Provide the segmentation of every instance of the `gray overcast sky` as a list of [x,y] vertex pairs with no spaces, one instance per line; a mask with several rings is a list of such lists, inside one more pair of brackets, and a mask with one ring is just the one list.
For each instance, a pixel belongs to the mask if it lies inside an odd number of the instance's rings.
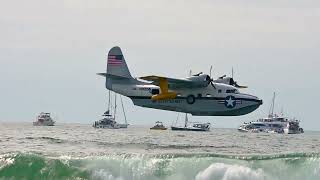
[[[210,121],[217,127],[236,127],[243,122],[266,116],[269,109],[273,91],[278,93],[276,108],[279,112],[282,106],[287,115],[301,119],[303,128],[311,130],[320,130],[320,121],[318,120],[320,83],[319,79],[320,59],[320,0],[271,0],[267,1],[233,0],[228,1],[220,0],[185,1],[179,0],[141,0],[137,1],[125,0],[26,0],[1,1],[0,14],[0,121],[33,121],[38,112],[47,111],[54,113],[60,122],[68,122],[91,123],[100,118],[101,113],[106,109],[107,92],[104,86],[104,79],[95,75],[96,72],[104,72],[106,68],[106,55],[109,49],[116,45],[121,47],[132,74],[136,76],[155,74],[176,77],[184,77],[191,68],[195,72],[208,72],[210,65],[214,66],[214,76],[230,74],[232,65],[235,70],[235,76],[239,83],[250,86],[244,92],[256,95],[264,100],[264,105],[251,114],[239,117],[193,117],[193,121]],[[131,124],[152,124],[158,120],[171,124],[177,117],[176,113],[135,107],[127,97],[125,103]]]

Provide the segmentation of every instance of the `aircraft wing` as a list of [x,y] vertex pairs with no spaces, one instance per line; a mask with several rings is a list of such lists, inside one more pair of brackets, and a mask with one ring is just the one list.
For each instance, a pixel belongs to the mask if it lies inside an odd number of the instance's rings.
[[188,79],[184,79],[170,78],[161,76],[157,76],[151,75],[153,76],[149,76],[139,77],[139,78],[147,81],[151,81],[152,83],[153,84],[159,86],[161,81],[165,81],[171,89],[183,87],[187,87],[191,88],[193,87],[197,87],[197,84],[196,84],[192,81]]

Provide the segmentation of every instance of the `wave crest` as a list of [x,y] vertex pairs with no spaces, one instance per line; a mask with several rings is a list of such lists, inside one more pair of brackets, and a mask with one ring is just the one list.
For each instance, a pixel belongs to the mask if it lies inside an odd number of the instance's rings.
[[249,180],[264,180],[266,176],[265,175],[262,169],[254,170],[250,168],[244,166],[236,165],[230,165],[222,163],[215,163],[211,165],[206,169],[198,174],[195,179],[198,180],[210,180],[214,179],[225,180],[240,180],[244,179]]
[[131,154],[93,156],[80,158],[71,156],[51,157],[29,153],[12,154],[0,155],[0,179],[75,179],[110,180],[133,180],[137,179],[142,180],[207,180],[211,179],[218,180],[268,180],[285,179],[298,180],[302,179],[315,180],[320,179],[320,156],[313,154],[294,154],[254,157],[241,158],[241,156],[234,156],[206,154],[157,155]]

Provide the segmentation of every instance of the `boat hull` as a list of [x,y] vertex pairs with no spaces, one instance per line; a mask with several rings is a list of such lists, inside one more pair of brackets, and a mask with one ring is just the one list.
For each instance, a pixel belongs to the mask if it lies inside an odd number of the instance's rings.
[[98,126],[93,126],[94,128],[99,129],[120,129],[120,127],[116,126],[100,125],[96,125]]
[[167,130],[167,128],[150,128],[150,130]]
[[33,126],[53,126],[56,124],[54,122],[42,123],[37,122],[33,122]]
[[209,129],[192,128],[182,127],[171,127],[171,130],[174,131],[199,131],[204,132],[205,131],[209,131]]
[[118,124],[119,128],[128,128],[129,124]]
[[240,128],[238,128],[238,131],[241,132],[248,132],[248,130]]

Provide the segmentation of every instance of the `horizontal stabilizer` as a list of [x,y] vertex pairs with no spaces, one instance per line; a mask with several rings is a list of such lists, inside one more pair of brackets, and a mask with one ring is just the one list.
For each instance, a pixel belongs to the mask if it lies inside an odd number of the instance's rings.
[[97,75],[101,76],[106,77],[107,73],[97,73]]

